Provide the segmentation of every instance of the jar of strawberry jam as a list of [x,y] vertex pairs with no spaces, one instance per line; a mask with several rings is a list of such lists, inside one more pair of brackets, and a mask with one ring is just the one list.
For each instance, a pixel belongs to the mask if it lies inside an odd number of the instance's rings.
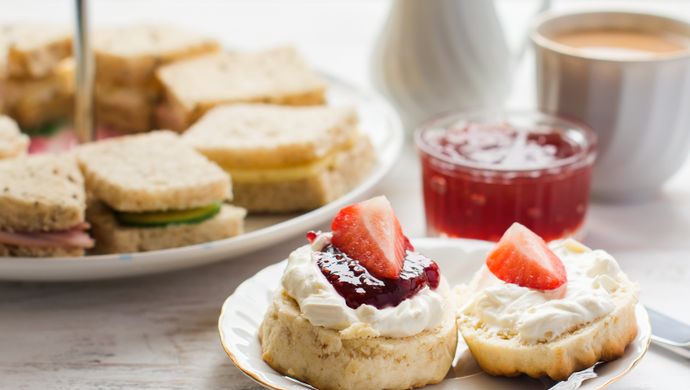
[[428,233],[435,236],[458,237],[497,241],[505,230],[514,222],[522,223],[548,241],[575,235],[581,230],[587,210],[592,168],[595,157],[596,137],[589,128],[554,116],[536,112],[504,112],[490,113],[450,114],[431,121],[416,131],[415,140],[421,157],[424,200]]

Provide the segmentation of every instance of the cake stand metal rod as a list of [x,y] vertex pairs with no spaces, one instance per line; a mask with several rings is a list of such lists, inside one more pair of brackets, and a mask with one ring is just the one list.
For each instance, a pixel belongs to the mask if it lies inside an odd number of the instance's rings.
[[93,114],[94,64],[93,53],[91,49],[90,34],[88,0],[75,0],[75,14],[74,51],[76,64],[75,85],[75,101],[74,124],[77,137],[81,143],[93,141],[95,138]]

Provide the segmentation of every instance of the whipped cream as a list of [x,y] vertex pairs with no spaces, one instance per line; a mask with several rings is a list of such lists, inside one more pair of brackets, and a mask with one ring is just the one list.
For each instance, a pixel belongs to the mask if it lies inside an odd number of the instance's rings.
[[452,298],[447,282],[442,277],[437,289],[433,290],[427,286],[410,298],[403,301],[396,306],[379,309],[373,306],[364,304],[355,309],[348,307],[344,299],[328,281],[319,268],[312,256],[312,251],[319,251],[330,243],[331,233],[322,233],[309,245],[302,246],[291,253],[282,278],[282,285],[286,293],[297,302],[304,317],[313,325],[339,330],[344,332],[355,331],[359,335],[397,337],[407,337],[441,325],[446,315],[454,310]]
[[611,255],[602,250],[592,250],[573,240],[567,240],[550,245],[566,267],[568,282],[556,290],[544,291],[532,289],[501,281],[497,278],[484,266],[475,276],[469,286],[472,295],[460,310],[461,316],[474,322],[475,326],[482,326],[488,331],[500,337],[516,337],[525,343],[547,342],[609,314],[615,309],[617,300],[631,293],[637,294],[637,287],[630,282]]

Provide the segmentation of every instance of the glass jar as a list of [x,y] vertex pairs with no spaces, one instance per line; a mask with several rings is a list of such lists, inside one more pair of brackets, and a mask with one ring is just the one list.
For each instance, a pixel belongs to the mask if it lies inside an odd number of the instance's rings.
[[432,236],[460,237],[496,241],[513,222],[520,222],[548,241],[577,235],[583,225],[588,205],[592,168],[595,159],[596,135],[587,127],[564,119],[538,112],[504,112],[456,113],[438,117],[419,128],[414,135],[421,160],[424,200],[428,234]]

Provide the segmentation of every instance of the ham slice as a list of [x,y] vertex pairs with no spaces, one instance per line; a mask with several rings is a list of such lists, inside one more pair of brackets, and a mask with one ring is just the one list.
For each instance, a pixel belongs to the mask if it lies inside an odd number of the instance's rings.
[[4,244],[28,247],[50,247],[73,248],[91,248],[94,244],[93,239],[85,232],[90,226],[86,223],[82,223],[68,230],[52,232],[6,232],[0,231],[0,244]]
[[[50,153],[60,153],[69,151],[75,148],[79,143],[76,134],[72,128],[65,127],[57,132],[58,133],[48,136],[37,136],[31,137],[31,141],[29,147],[29,154]],[[99,127],[96,132],[96,139],[99,140],[125,135],[123,133],[113,129],[103,127]]]

